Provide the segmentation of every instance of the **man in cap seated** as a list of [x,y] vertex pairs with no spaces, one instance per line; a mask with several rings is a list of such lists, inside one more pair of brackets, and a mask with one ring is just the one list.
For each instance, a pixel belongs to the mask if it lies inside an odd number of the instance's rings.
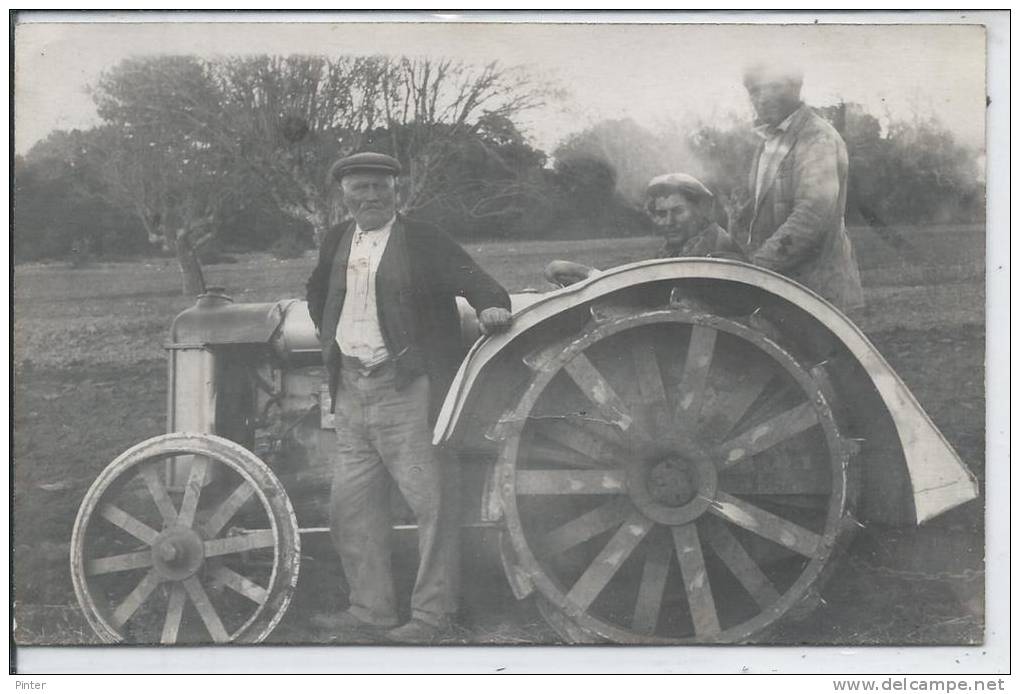
[[[354,219],[329,230],[322,241],[318,263],[307,285],[308,310],[320,337],[335,417],[337,448],[330,502],[331,533],[350,587],[348,610],[335,615],[318,615],[312,622],[342,637],[384,636],[399,642],[427,643],[442,639],[450,631],[459,600],[459,523],[456,513],[456,462],[432,447],[431,429],[441,401],[464,355],[456,297],[463,296],[477,312],[482,330],[488,333],[510,327],[510,296],[455,242],[438,228],[398,215],[395,178],[401,172],[397,159],[378,153],[361,153],[338,160],[329,175],[341,188],[344,204]],[[391,517],[388,491],[394,481],[416,517],[418,528],[419,566],[411,600],[411,620],[399,626],[390,554]]]
[[[725,230],[714,221],[713,212],[714,197],[710,190],[695,177],[685,173],[670,173],[652,178],[647,187],[645,201],[646,212],[659,229],[666,242],[656,257],[663,258],[692,256],[725,258],[745,260],[744,253]],[[588,266],[571,261],[555,260],[544,269],[547,280],[562,287],[587,278],[598,271]]]
[[730,229],[747,248],[750,262],[786,275],[813,290],[844,311],[864,305],[858,265],[844,222],[847,189],[848,159],[845,143],[837,131],[800,100],[803,74],[799,69],[777,63],[754,65],[745,70],[743,81],[758,119],[756,131],[762,140],[753,161],[748,183],[752,199],[740,221]]

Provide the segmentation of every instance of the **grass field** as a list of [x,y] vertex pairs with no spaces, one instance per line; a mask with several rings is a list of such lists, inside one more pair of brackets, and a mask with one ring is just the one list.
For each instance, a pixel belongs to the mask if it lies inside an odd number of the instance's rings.
[[[180,295],[178,270],[171,260],[112,263],[74,270],[60,264],[16,266],[14,278],[14,504],[14,561],[19,643],[80,642],[91,638],[78,613],[67,569],[67,551],[74,515],[85,490],[106,464],[129,446],[163,431],[166,388],[163,340],[173,316],[194,302]],[[889,230],[853,229],[866,288],[867,307],[857,320],[981,480],[984,472],[984,234],[977,226]],[[819,643],[972,643],[982,638],[983,506],[980,501],[954,510],[922,529],[865,529],[852,549],[845,567],[826,593],[827,604],[788,637]],[[566,258],[604,267],[652,256],[659,243],[654,238],[568,242],[489,243],[466,246],[479,262],[510,289],[547,288],[540,271],[551,258]],[[315,258],[280,261],[264,255],[241,256],[236,263],[207,267],[208,284],[224,286],[237,302],[270,301],[301,296]],[[487,597],[488,610],[475,611],[466,639],[475,642],[519,642],[549,637],[534,609],[514,602],[497,571],[489,583],[505,593]],[[315,641],[302,621],[322,604],[299,588],[299,597],[275,639]],[[335,560],[308,561],[308,574],[336,572]]]
[[[59,367],[80,364],[121,364],[163,358],[162,339],[173,316],[194,302],[180,294],[179,272],[173,259],[156,259],[144,262],[109,263],[73,270],[61,264],[18,266],[15,275],[15,363],[28,361],[35,366]],[[852,230],[870,305],[859,318],[867,332],[893,328],[982,323],[983,231],[980,227],[944,227],[931,229],[899,228],[883,236],[904,239],[909,248],[897,248],[869,229]],[[551,288],[542,277],[542,268],[552,258],[566,258],[603,268],[654,256],[661,242],[651,237],[617,240],[504,242],[466,246],[479,262],[510,290]],[[209,286],[223,286],[237,302],[273,301],[304,296],[304,286],[315,261],[310,252],[303,258],[282,261],[263,254],[240,256],[236,264],[213,265],[205,268]]]

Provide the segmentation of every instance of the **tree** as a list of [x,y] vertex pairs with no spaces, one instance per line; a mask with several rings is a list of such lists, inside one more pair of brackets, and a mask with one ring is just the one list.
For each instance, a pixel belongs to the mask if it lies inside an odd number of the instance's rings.
[[[445,214],[505,225],[530,189],[524,182],[526,169],[532,174],[540,168],[545,156],[528,147],[511,119],[523,110],[536,106],[547,92],[524,73],[492,64],[478,67],[455,61],[374,57],[256,56],[209,60],[192,57],[167,57],[127,60],[103,76],[93,93],[106,127],[97,135],[93,148],[109,198],[135,213],[152,239],[178,255],[187,292],[201,291],[203,282],[197,251],[253,200],[270,200],[285,215],[311,227],[317,240],[342,214],[335,184],[326,180],[329,165],[338,157],[371,147],[396,155],[406,166],[404,209],[441,211]],[[484,175],[469,178],[457,173],[483,162]],[[284,233],[293,235],[298,228],[285,224]]]
[[214,238],[223,206],[233,197],[244,194],[246,180],[235,168],[233,159],[216,138],[220,133],[210,126],[215,116],[223,110],[221,95],[206,64],[192,57],[171,57],[128,59],[102,76],[93,93],[100,115],[107,125],[96,131],[92,146],[108,198],[132,211],[146,230],[149,240],[176,254],[182,273],[182,288],[187,295],[204,292],[204,280],[198,250]]
[[426,206],[436,198],[457,193],[448,185],[444,185],[440,175],[465,139],[485,147],[487,134],[495,136],[491,143],[496,144],[501,136],[520,143],[521,139],[512,120],[522,113],[540,106],[555,92],[546,85],[537,83],[525,70],[505,67],[494,61],[480,67],[448,59],[404,58],[390,63],[390,68],[385,74],[383,105],[392,153],[409,165],[409,184],[405,199],[405,208],[412,210]]
[[[405,166],[403,205],[409,211],[459,204],[466,214],[492,214],[490,207],[464,200],[463,179],[448,174],[465,156],[465,147],[486,147],[493,163],[514,151],[521,155],[523,141],[511,120],[521,112],[539,105],[550,90],[533,83],[525,73],[491,63],[480,68],[453,60],[367,58],[344,56],[333,58],[293,56],[284,58],[265,56],[227,60],[213,67],[227,104],[219,123],[220,138],[278,203],[282,211],[312,225],[318,239],[341,213],[333,184],[325,179],[330,164],[338,157],[368,148],[385,151],[398,158]],[[487,181],[492,186],[480,197],[495,200],[512,196],[517,180]],[[501,144],[498,137],[510,138]]]
[[602,238],[646,234],[652,230],[650,222],[640,206],[627,199],[618,189],[617,172],[614,166],[602,156],[585,152],[567,153],[561,151],[553,167],[553,182],[558,196],[554,199],[555,209],[550,222],[552,233],[561,238]]
[[376,57],[255,56],[214,62],[209,66],[223,98],[223,110],[208,114],[206,124],[215,134],[216,143],[255,186],[272,200],[284,214],[311,225],[318,240],[340,213],[333,188],[326,179],[329,166],[336,158],[361,149],[366,134],[383,122],[380,110],[384,74],[389,68],[386,60]]
[[831,121],[846,141],[850,162],[848,182],[847,217],[867,223],[896,247],[906,247],[909,242],[888,225],[896,223],[941,223],[973,221],[983,218],[984,195],[978,167],[978,152],[956,144],[953,134],[932,117],[916,117],[909,119],[889,119],[884,130],[880,120],[855,103],[842,103],[819,109],[819,113]]
[[94,163],[88,155],[91,131],[55,131],[15,161],[15,182],[13,235],[15,259],[19,261],[49,258],[71,258],[74,263],[87,262],[94,254],[123,253],[143,250],[145,243],[138,238],[138,225],[118,207],[107,202],[100,193],[101,186]]
[[615,167],[604,158],[595,154],[582,153],[560,154],[555,163],[554,170],[561,186],[576,205],[598,211],[610,203],[616,194],[617,173]]
[[531,147],[513,123],[506,117],[489,114],[479,118],[479,128],[473,133],[463,132],[455,136],[443,136],[444,164],[429,175],[427,191],[413,208],[415,216],[434,222],[455,236],[470,237],[506,237],[520,232],[519,227],[528,208],[545,200],[550,193],[541,173],[546,157],[544,153]]
[[648,181],[655,176],[670,172],[685,172],[698,177],[713,191],[725,217],[734,220],[738,211],[748,200],[746,181],[749,163],[756,144],[750,125],[731,117],[711,124],[701,122],[671,123],[654,131],[640,125],[629,119],[603,121],[570,137],[555,150],[556,161],[571,162],[571,168],[578,163],[589,169],[600,161],[614,173],[616,191],[633,209],[641,206]]
[[599,160],[613,173],[615,187],[628,203],[637,207],[642,203],[648,181],[655,175],[681,169],[683,160],[689,158],[683,150],[683,143],[671,141],[629,119],[602,121],[569,137],[555,149],[554,156],[557,161],[568,160],[592,166]]
[[886,140],[888,148],[874,175],[885,194],[879,202],[884,217],[900,221],[909,220],[913,223],[971,221],[983,219],[984,207],[984,189],[979,177],[976,152],[957,144],[950,132],[933,119],[928,118],[907,122],[894,122],[890,124]]
[[751,128],[751,124],[734,117],[717,119],[714,123],[697,123],[685,136],[701,179],[715,194],[717,204],[723,209],[726,219],[726,226],[733,231],[742,212],[750,202],[752,193],[748,186],[748,176],[758,141]]

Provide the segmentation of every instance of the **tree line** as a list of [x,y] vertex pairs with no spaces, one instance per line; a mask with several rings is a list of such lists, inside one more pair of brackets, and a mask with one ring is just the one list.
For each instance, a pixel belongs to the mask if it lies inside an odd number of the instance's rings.
[[[566,137],[550,154],[533,147],[519,128],[525,115],[562,97],[562,92],[521,69],[448,60],[377,57],[263,56],[209,59],[165,56],[125,60],[104,74],[91,89],[102,124],[89,130],[56,131],[15,161],[14,250],[16,262],[53,258],[83,262],[93,257],[173,253],[181,263],[184,292],[193,293],[202,289],[201,263],[227,251],[271,250],[279,256],[296,256],[315,246],[322,233],[344,215],[335,187],[326,180],[329,166],[339,156],[369,149],[395,155],[405,167],[401,196],[404,211],[440,225],[457,238],[582,238],[643,234],[651,231],[640,209],[645,182],[656,173],[683,170],[699,176],[715,191],[723,223],[747,198],[747,171],[757,143],[749,123],[733,116],[716,122],[673,122],[654,131],[629,120],[606,120]],[[960,145],[935,119],[881,122],[856,104],[843,104],[819,110],[844,134],[850,156],[849,221],[877,226],[978,221],[983,218],[984,190],[977,152]]]

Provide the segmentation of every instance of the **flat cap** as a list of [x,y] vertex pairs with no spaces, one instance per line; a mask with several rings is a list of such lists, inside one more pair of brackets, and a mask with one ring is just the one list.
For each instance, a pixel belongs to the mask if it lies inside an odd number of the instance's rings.
[[390,174],[396,176],[401,174],[401,166],[398,160],[388,155],[374,152],[362,152],[338,159],[331,167],[329,173],[329,179],[339,182],[345,175],[360,172],[368,172]]
[[652,197],[660,197],[678,193],[682,193],[698,197],[714,197],[712,193],[700,180],[686,173],[672,173],[653,177],[647,187],[647,196]]

